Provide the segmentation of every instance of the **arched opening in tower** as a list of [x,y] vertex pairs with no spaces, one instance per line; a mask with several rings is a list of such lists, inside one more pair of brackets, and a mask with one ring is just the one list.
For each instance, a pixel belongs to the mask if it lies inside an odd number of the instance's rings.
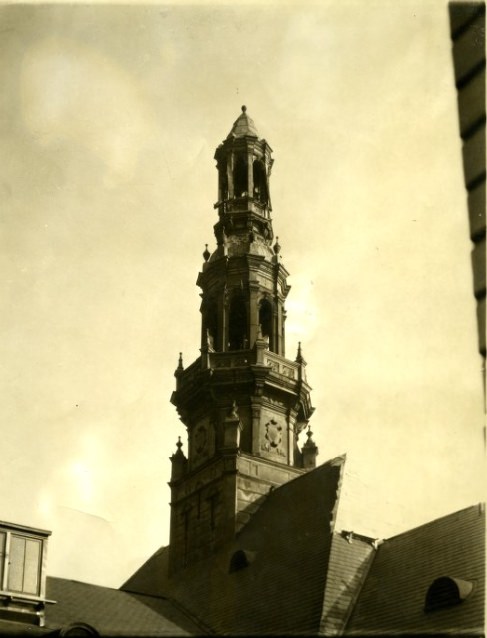
[[226,201],[228,198],[228,185],[227,166],[226,162],[224,162],[218,166],[219,174],[219,186],[220,190],[219,195],[219,201]]
[[239,350],[248,348],[247,310],[244,297],[239,295],[232,298],[230,306],[229,319],[229,350]]
[[260,160],[255,160],[253,163],[253,198],[263,204],[266,204],[268,200],[267,190],[267,186],[266,173],[264,163]]
[[261,327],[262,335],[263,337],[267,337],[269,341],[269,349],[273,351],[273,314],[272,305],[268,299],[264,299],[260,302],[259,309],[259,323]]
[[234,167],[234,195],[237,197],[242,197],[248,195],[248,176],[247,163],[244,158],[245,157],[241,156],[237,156]]
[[207,333],[209,344],[214,350],[219,350],[218,343],[218,318],[217,305],[215,301],[211,301],[208,305],[205,314],[205,325]]

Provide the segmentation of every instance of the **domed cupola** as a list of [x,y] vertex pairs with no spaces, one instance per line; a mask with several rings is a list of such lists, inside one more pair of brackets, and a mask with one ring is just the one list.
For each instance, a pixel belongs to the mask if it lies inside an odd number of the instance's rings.
[[238,138],[247,136],[252,137],[258,138],[259,136],[255,125],[253,121],[247,114],[247,110],[246,106],[242,106],[242,113],[237,119],[234,123],[232,128],[229,134],[228,133],[227,139],[232,138]]

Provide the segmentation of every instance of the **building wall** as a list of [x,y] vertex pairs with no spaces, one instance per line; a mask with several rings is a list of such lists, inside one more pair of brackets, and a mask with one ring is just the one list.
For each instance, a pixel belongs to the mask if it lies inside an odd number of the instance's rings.
[[453,46],[453,60],[455,80],[458,94],[458,105],[460,133],[463,143],[463,160],[464,176],[468,199],[468,208],[470,227],[470,237],[474,245],[472,250],[473,284],[477,307],[479,350],[484,358],[484,388],[485,383],[486,331],[486,239],[485,194],[486,173],[485,154],[485,123],[486,119],[485,96],[485,2],[464,3],[454,2],[449,5],[451,35]]
[[236,533],[249,521],[251,517],[258,509],[265,499],[267,494],[274,488],[285,483],[302,474],[305,471],[259,460],[254,457],[243,455],[237,461],[238,472],[236,485],[237,491],[237,508]]

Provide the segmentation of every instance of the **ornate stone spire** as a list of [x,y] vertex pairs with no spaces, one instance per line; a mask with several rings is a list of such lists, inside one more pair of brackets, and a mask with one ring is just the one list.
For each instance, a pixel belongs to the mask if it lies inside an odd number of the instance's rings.
[[302,354],[301,342],[298,342],[298,348],[297,355],[295,361],[301,365],[306,365],[306,362],[303,357]]
[[308,438],[302,448],[303,461],[303,465],[305,469],[311,469],[316,467],[316,458],[318,454],[318,448],[312,438],[313,434],[308,424],[308,429],[306,433]]
[[176,444],[177,450],[170,458],[172,464],[171,481],[176,481],[183,477],[186,473],[187,469],[187,459],[182,450],[182,444],[180,435]]

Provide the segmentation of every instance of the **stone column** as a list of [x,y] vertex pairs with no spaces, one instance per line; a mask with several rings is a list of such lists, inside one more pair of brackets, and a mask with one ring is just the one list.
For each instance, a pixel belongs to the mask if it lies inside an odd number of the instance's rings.
[[249,322],[249,348],[253,347],[258,336],[259,326],[259,313],[258,306],[259,286],[258,282],[249,282],[249,312],[248,316]]
[[234,197],[234,185],[233,176],[234,160],[234,156],[232,152],[228,157],[227,162],[227,169],[228,191],[228,198],[231,199]]
[[252,150],[249,150],[247,155],[248,173],[248,195],[253,198],[253,154]]
[[291,408],[290,408],[287,415],[286,419],[287,429],[287,437],[288,459],[288,463],[290,466],[294,466],[294,446],[295,432],[294,425],[296,421],[297,415],[297,411]]
[[261,402],[259,399],[251,398],[252,422],[252,449],[251,453],[255,456],[260,456],[260,428],[261,406]]
[[221,347],[221,352],[226,352],[228,349],[227,345],[228,343],[228,325],[229,307],[228,296],[227,291],[225,286],[220,297],[219,302],[219,322],[222,322],[219,326],[219,332]]

